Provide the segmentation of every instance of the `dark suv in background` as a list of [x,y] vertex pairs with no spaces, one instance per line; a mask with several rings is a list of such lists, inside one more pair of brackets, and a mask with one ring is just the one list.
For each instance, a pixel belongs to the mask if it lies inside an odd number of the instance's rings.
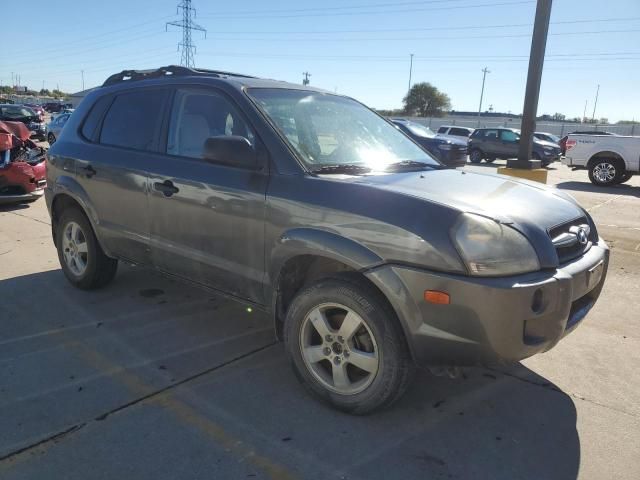
[[102,87],[88,93],[49,151],[45,195],[60,263],[67,279],[80,289],[102,288],[114,278],[119,260],[147,266],[222,293],[270,314],[276,335],[284,341],[288,357],[300,381],[318,397],[336,407],[352,413],[366,413],[392,404],[409,385],[414,365],[468,365],[515,361],[548,350],[577,326],[597,300],[606,276],[609,250],[588,213],[569,196],[551,187],[530,185],[507,177],[445,168],[391,124],[355,100],[305,86],[216,71],[166,67],[149,71],[126,71],[109,77]]
[[[520,136],[520,131],[516,129],[506,128],[481,128],[475,130],[469,139],[468,146],[470,163],[480,163],[483,159],[487,162],[492,162],[496,159],[508,159],[517,157],[519,148]],[[541,140],[534,137],[533,141],[532,154],[533,159],[541,160],[543,165],[546,166],[560,158],[560,148],[557,144]]]

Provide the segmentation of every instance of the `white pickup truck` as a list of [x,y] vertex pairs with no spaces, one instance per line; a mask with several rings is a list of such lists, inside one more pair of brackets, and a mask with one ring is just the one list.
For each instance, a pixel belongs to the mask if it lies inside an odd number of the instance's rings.
[[561,163],[576,169],[587,169],[590,181],[595,185],[604,186],[619,184],[628,181],[633,175],[640,174],[640,137],[636,136],[601,135],[570,134],[566,142],[566,154]]

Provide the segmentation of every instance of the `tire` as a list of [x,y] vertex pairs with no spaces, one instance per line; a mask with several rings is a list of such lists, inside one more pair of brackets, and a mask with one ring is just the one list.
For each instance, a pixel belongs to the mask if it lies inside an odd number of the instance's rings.
[[476,149],[472,149],[469,155],[469,159],[471,163],[477,164],[481,162],[483,158],[483,154],[481,150],[474,148]]
[[617,182],[618,184],[622,184],[625,183],[633,177],[634,176],[630,173],[624,173],[621,177]]
[[47,140],[50,146],[54,144],[56,140],[56,139],[53,133],[49,133],[47,136]]
[[86,216],[80,209],[74,207],[68,209],[63,212],[56,226],[56,243],[60,265],[65,275],[71,284],[80,289],[89,290],[101,288],[111,282],[116,274],[118,261],[105,255],[96,238],[93,230]]
[[497,159],[494,157],[488,157],[490,158],[485,158],[485,162],[488,163],[492,163]]
[[541,156],[536,152],[532,152],[532,159],[535,160],[542,160]]
[[622,162],[618,159],[598,158],[589,162],[588,171],[589,178],[592,184],[599,186],[609,186],[618,184],[625,174]]
[[[315,397],[337,409],[352,414],[363,415],[388,407],[405,393],[413,372],[413,365],[405,338],[395,314],[379,292],[360,278],[345,275],[318,280],[312,285],[302,289],[294,298],[288,310],[284,327],[284,335],[287,354],[297,378]],[[344,323],[348,315],[351,320],[348,325],[358,327],[350,329]],[[360,369],[354,365],[357,358],[358,364],[366,369]]]

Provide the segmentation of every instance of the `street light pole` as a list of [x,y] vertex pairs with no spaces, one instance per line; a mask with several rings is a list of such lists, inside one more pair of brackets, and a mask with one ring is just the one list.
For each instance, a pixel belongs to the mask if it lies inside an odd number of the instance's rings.
[[407,96],[409,93],[411,88],[412,76],[412,67],[414,54],[410,54],[410,67],[409,74],[408,91]]
[[541,164],[540,160],[531,161],[531,155],[533,143],[533,135],[536,125],[536,118],[544,60],[549,25],[552,5],[552,0],[538,0],[537,5],[532,40],[525,97],[518,157],[517,160],[507,160],[507,167],[526,169],[540,168]]
[[484,90],[485,86],[485,82],[487,73],[491,73],[490,72],[486,66],[482,71],[483,72],[483,76],[481,92],[479,107],[478,113],[478,117],[477,126],[480,127],[480,119],[482,107]]
[[593,111],[592,116],[592,123],[595,118],[595,114],[598,100],[600,85],[598,84],[595,98]]
[[583,116],[581,120],[581,123],[584,123],[586,119],[586,112],[588,101],[589,100],[585,100],[585,108],[584,106]]
[[82,80],[82,91],[86,90],[85,89],[84,74],[84,70],[81,70]]

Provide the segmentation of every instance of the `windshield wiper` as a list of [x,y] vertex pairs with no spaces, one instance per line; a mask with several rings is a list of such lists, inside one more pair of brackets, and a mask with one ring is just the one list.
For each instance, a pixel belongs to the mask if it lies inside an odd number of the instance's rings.
[[411,160],[403,160],[403,161],[392,163],[385,168],[385,171],[395,170],[393,171],[401,170],[405,171],[410,170],[439,169],[443,167],[437,164],[430,164],[423,162]]
[[338,174],[342,173],[351,174],[359,174],[371,172],[371,168],[363,165],[357,164],[328,164],[317,167],[311,171],[314,173],[333,173]]

